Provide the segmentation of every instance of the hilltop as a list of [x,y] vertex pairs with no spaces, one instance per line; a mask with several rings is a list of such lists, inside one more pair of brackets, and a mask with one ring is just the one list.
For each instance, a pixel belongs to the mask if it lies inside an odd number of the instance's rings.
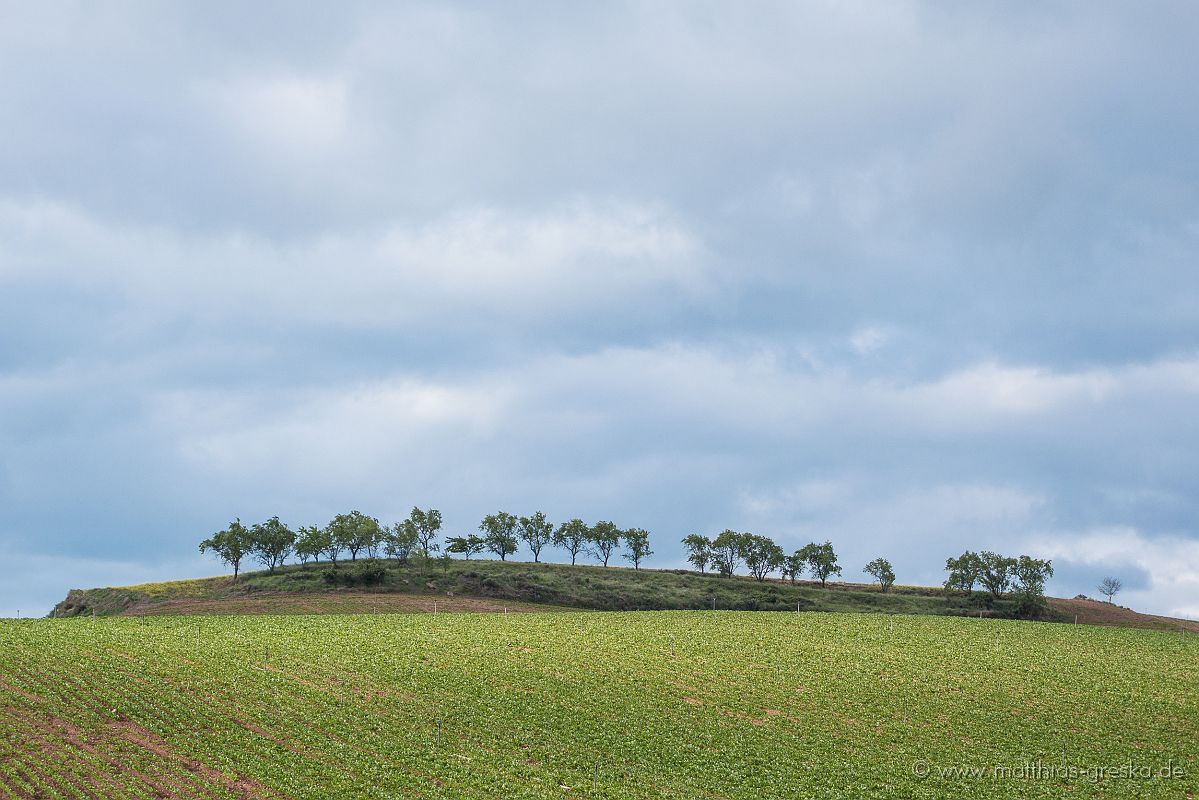
[[[513,612],[568,610],[724,610],[862,612],[1011,618],[1015,612],[1009,600],[993,600],[983,594],[947,593],[939,587],[895,586],[885,593],[869,584],[831,582],[824,588],[817,582],[760,581],[741,576],[727,578],[685,570],[667,570],[486,560],[414,561],[406,565],[380,559],[341,563],[333,574],[329,564],[288,565],[275,570],[243,573],[237,581],[226,576],[119,587],[73,590],[52,611],[54,617],[80,616],[288,613],[354,613],[444,611]],[[1049,598],[1045,620],[1159,629],[1199,631],[1199,623],[1147,615],[1098,601]],[[331,585],[329,575],[336,574],[338,586]]]

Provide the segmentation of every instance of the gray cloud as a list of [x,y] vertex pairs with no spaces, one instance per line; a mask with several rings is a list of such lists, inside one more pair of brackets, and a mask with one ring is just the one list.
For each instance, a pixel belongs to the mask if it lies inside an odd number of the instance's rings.
[[1195,465],[1199,294],[1191,257],[1199,244],[1199,117],[1188,102],[1199,16],[1191,6],[840,6],[631,5],[582,10],[537,5],[502,13],[464,4],[357,5],[331,9],[7,6],[0,41],[0,289],[0,545],[24,577],[0,588],[0,610],[49,605],[72,582],[107,583],[182,569],[198,538],[235,515],[317,521],[353,505],[392,517],[414,503],[439,505],[458,529],[498,506],[605,517],[654,529],[661,564],[679,561],[675,540],[688,531],[750,526],[791,542],[831,536],[851,568],[886,550],[906,580],[937,581],[943,557],[966,546],[1035,547],[1065,566],[1054,589],[1072,595],[1124,561],[1145,577],[1134,598],[1144,608],[1194,614]]

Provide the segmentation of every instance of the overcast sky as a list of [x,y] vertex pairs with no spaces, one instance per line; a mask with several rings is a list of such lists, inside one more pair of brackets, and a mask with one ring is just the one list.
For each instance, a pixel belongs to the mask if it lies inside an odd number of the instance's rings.
[[42,615],[71,588],[221,573],[196,543],[234,518],[313,524],[355,507],[392,523],[415,504],[443,509],[448,534],[470,532],[493,510],[606,519],[651,530],[655,566],[682,565],[681,536],[732,528],[770,535],[787,548],[831,538],[851,581],[875,555],[891,559],[901,583],[940,584],[945,559],[970,547],[1053,557],[1052,594],[1090,593],[1105,574],[1124,579],[1123,605],[1199,619],[1199,397],[1199,7],[1192,3],[568,3],[1,3],[0,9],[0,615]]

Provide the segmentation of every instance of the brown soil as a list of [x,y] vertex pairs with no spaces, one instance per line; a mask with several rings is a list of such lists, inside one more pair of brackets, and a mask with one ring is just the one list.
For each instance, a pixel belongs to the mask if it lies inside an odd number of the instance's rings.
[[291,594],[283,593],[221,599],[192,599],[182,598],[134,605],[122,612],[122,616],[180,615],[302,614],[433,613],[519,613],[565,611],[570,609],[552,606],[472,597],[342,591]]
[[1193,621],[1138,613],[1130,609],[1110,603],[1094,600],[1086,600],[1047,598],[1050,606],[1071,621],[1077,615],[1078,624],[1144,628],[1161,630],[1199,632],[1199,621]]

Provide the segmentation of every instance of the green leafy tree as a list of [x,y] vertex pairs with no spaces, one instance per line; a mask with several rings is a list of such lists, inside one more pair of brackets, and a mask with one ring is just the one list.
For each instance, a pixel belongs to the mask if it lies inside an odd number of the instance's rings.
[[1054,572],[1051,561],[1038,559],[1022,554],[1012,565],[1010,572],[1015,585],[1015,596],[1019,613],[1023,616],[1030,618],[1040,616],[1045,606],[1044,587],[1047,580]]
[[539,555],[542,549],[554,539],[554,525],[546,519],[544,512],[538,511],[530,517],[520,517],[517,527],[517,534],[520,540],[524,541],[534,556],[535,563],[539,562]]
[[306,565],[308,560],[312,559],[318,563],[320,556],[328,548],[327,533],[324,529],[317,526],[301,526],[299,530],[294,550],[301,563]]
[[591,551],[596,558],[602,561],[604,567],[608,566],[609,560],[614,550],[619,546],[621,539],[621,531],[615,524],[609,521],[599,521],[589,529],[589,544]]
[[575,565],[578,554],[588,548],[590,529],[583,520],[575,518],[559,525],[553,536],[552,544],[569,552],[571,556],[571,564]]
[[947,559],[945,569],[949,574],[944,586],[948,590],[956,589],[968,593],[973,591],[975,586],[979,582],[982,571],[982,565],[979,555],[971,551],[965,551],[960,557]]
[[376,548],[383,536],[383,529],[378,520],[355,510],[347,514],[338,514],[327,527],[332,543],[338,544],[341,549],[348,549],[351,554],[351,560],[355,562],[359,552]]
[[409,517],[404,523],[410,530],[415,532],[417,541],[424,556],[428,558],[432,553],[436,553],[440,548],[436,541],[437,534],[442,525],[442,516],[440,511],[435,509],[424,511],[417,507],[413,507]]
[[385,548],[387,533],[387,528],[376,520],[376,526],[369,537],[364,540],[363,547],[363,551],[368,559],[376,559],[381,549]]
[[454,553],[463,554],[466,560],[470,559],[472,555],[476,555],[483,552],[487,546],[485,539],[475,534],[465,536],[447,537],[446,553]]
[[701,574],[705,574],[706,568],[713,563],[712,549],[713,545],[710,539],[700,534],[693,533],[685,537],[682,542],[688,554],[686,559],[699,570]]
[[745,534],[726,529],[712,540],[711,552],[713,565],[717,568],[721,575],[727,577],[734,575],[743,558],[746,545],[746,538],[750,534]]
[[275,515],[267,521],[253,525],[250,531],[251,543],[251,554],[273,574],[277,566],[282,565],[291,554],[296,543],[297,535],[278,519]]
[[792,585],[796,584],[797,580],[804,572],[807,566],[806,561],[801,551],[795,551],[790,555],[786,556],[782,568],[783,577],[789,579]]
[[837,563],[837,558],[831,543],[827,541],[823,544],[809,543],[799,551],[808,569],[821,583],[822,588],[826,585],[827,578],[842,573],[842,569]]
[[755,579],[762,583],[769,573],[782,567],[785,561],[785,552],[772,540],[766,536],[751,534],[743,535],[741,553],[748,569]]
[[507,555],[515,553],[518,546],[518,541],[515,533],[519,520],[512,514],[502,511],[486,516],[482,521],[480,527],[487,549],[499,556],[504,562]]
[[653,554],[649,541],[649,532],[643,529],[632,528],[625,531],[623,535],[626,548],[624,558],[634,564],[635,569],[639,569],[641,561],[647,558]]
[[362,550],[369,559],[377,558],[380,548],[386,544],[386,526],[382,525],[378,519],[367,515],[360,515],[358,522],[360,527],[359,542]]
[[885,592],[893,585],[895,578],[895,574],[889,561],[885,558],[879,557],[867,563],[863,569],[866,573],[874,577],[875,581],[879,583],[881,590]]
[[1018,560],[989,551],[983,551],[978,554],[979,574],[979,582],[996,598],[1009,590]]
[[201,554],[210,551],[216,554],[221,561],[234,568],[234,581],[237,580],[242,560],[250,553],[252,545],[252,539],[249,531],[240,523],[240,519],[236,519],[225,529],[214,534],[209,538],[200,543],[199,548]]
[[322,531],[322,540],[324,544],[324,553],[332,564],[335,570],[337,565],[339,557],[345,548],[343,541],[335,536],[332,527],[326,526]]
[[397,523],[384,531],[384,551],[387,556],[402,563],[407,563],[413,551],[418,545],[418,534],[414,525],[410,524],[411,520],[406,520]]

